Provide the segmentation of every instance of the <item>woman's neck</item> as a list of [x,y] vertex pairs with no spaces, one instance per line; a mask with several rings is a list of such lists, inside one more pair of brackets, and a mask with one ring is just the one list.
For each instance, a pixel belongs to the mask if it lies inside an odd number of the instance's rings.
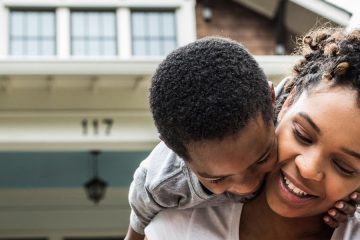
[[[245,204],[242,211],[240,227],[240,239],[275,239],[279,240],[284,239],[308,239],[306,240],[315,239],[331,239],[333,230],[324,223],[321,216],[315,216],[303,218],[286,218],[279,215],[272,211],[267,202],[265,191],[262,191],[259,196],[252,201]],[[257,233],[254,236],[253,233]]]

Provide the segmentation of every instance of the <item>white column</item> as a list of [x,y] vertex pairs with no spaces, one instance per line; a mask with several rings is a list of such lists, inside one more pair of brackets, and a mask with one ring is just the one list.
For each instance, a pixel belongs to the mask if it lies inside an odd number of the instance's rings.
[[117,34],[118,54],[121,59],[127,59],[131,58],[131,30],[130,23],[131,25],[130,16],[131,18],[130,9],[128,8],[118,8],[117,11]]
[[177,25],[178,46],[182,46],[186,44],[196,40],[196,25],[195,4],[195,0],[189,0],[187,1],[183,1],[180,8],[177,9],[176,14],[177,17],[176,22],[177,22],[176,27]]
[[10,44],[9,43],[9,9],[4,6],[4,5],[0,3],[0,48],[0,58],[6,58],[10,52],[9,49]]
[[56,34],[57,44],[57,57],[61,59],[65,59],[70,57],[70,12],[69,8],[65,8],[61,7],[63,8],[57,8],[56,13],[56,28],[57,36]]

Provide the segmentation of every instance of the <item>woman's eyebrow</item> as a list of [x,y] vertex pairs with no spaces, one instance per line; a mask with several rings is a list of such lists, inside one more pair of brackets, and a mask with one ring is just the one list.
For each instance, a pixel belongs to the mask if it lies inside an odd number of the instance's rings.
[[314,129],[318,134],[321,134],[320,128],[319,128],[307,113],[303,112],[299,112],[298,115],[307,121]]
[[357,152],[347,148],[342,148],[342,151],[345,152],[345,153],[350,155],[358,159],[359,161],[360,159],[360,153]]

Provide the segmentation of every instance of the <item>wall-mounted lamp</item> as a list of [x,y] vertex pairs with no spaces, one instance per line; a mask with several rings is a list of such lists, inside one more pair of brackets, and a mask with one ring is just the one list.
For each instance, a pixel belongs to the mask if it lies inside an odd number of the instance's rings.
[[92,178],[84,184],[84,187],[86,191],[88,198],[96,204],[98,204],[100,200],[104,198],[107,185],[105,181],[98,177],[98,157],[100,153],[100,151],[91,151],[90,153],[92,156]]
[[202,15],[205,22],[210,22],[212,20],[213,14],[212,10],[208,3],[205,2],[203,5],[202,10]]

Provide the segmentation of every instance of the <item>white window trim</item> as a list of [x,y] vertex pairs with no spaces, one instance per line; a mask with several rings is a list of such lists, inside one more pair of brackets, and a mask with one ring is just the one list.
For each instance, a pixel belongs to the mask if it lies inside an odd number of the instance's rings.
[[9,36],[9,10],[6,8],[0,6],[0,43],[1,41],[0,48],[0,58],[6,57],[10,51]]
[[117,46],[118,54],[119,58],[124,59],[128,59],[132,57],[131,54],[132,45],[131,40],[131,19],[130,21],[131,16],[130,9],[128,8],[118,8],[117,11],[117,42],[118,48]]
[[70,40],[71,42],[70,35],[70,9],[68,8],[60,7],[56,9],[56,47],[56,56],[60,59],[65,59],[70,57]]

